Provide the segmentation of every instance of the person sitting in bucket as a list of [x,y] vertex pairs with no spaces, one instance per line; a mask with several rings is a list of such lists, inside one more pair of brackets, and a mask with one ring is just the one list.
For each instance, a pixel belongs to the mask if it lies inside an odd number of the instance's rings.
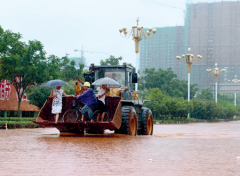
[[94,93],[92,88],[90,88],[90,84],[89,82],[85,82],[83,86],[81,87],[85,90],[82,95],[78,95],[76,99],[84,104],[84,106],[81,110],[82,117],[81,120],[84,121],[84,117],[87,111],[88,113],[89,118],[91,121],[92,123],[93,115],[93,109],[96,108],[97,108],[97,99]]

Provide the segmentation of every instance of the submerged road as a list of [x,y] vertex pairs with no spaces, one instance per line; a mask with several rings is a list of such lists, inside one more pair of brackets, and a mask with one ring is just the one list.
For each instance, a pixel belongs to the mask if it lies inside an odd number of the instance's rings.
[[0,176],[6,176],[18,175],[31,176],[68,175],[72,176],[87,175],[131,175],[142,176],[146,175],[177,176],[181,176],[214,175],[219,176],[240,175],[240,121],[232,122],[210,123],[175,124],[163,125],[154,125],[154,132],[153,136],[139,136],[135,137],[123,135],[114,134],[110,131],[105,131],[104,135],[92,135],[88,134],[84,136],[65,137],[59,136],[58,130],[53,128],[4,130],[0,130]]

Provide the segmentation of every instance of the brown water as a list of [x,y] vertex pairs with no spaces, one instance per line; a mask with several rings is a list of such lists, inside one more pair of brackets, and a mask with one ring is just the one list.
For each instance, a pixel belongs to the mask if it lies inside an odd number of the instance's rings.
[[61,137],[56,129],[52,128],[40,129],[30,129],[0,130],[0,176],[10,175],[38,176],[43,175],[68,175],[70,176],[83,175],[162,175],[193,176],[200,175],[214,175],[218,176],[227,175],[240,175],[240,122],[227,122],[225,123],[203,123],[171,125],[154,125],[154,136],[139,136],[135,137],[123,135],[116,135],[107,130],[104,135],[90,135],[70,137]]

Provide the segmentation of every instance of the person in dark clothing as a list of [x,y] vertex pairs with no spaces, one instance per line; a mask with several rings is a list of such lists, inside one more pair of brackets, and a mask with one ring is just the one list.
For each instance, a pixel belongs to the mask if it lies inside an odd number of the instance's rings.
[[91,88],[94,89],[94,86],[92,84],[95,80],[94,73],[94,69],[91,65],[89,68],[89,72],[85,72],[83,75],[85,79],[85,82],[89,82],[91,84]]
[[88,88],[90,87],[90,83],[89,82],[85,82],[83,86],[84,91],[85,90],[82,95],[78,95],[76,99],[84,104],[84,106],[81,110],[82,116],[82,121],[84,121],[84,114],[85,116],[86,112],[88,112],[89,120],[90,118],[92,122],[93,114],[93,109],[96,108],[97,108],[97,99],[94,93],[92,88]]
[[95,81],[94,76],[94,70],[92,66],[89,67],[89,72],[85,72],[83,75],[85,79],[85,81],[90,83],[91,84]]

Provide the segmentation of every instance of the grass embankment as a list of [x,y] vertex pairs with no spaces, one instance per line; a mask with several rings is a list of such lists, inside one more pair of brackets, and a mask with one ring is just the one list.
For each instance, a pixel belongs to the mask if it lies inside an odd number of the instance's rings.
[[235,117],[237,118],[221,119],[204,119],[188,118],[180,118],[166,119],[162,119],[154,118],[153,120],[154,124],[170,124],[187,123],[191,123],[208,122],[222,122],[235,121],[240,120],[240,116]]
[[0,129],[6,129],[6,124],[7,122],[7,127],[8,129],[25,128],[39,128],[40,126],[31,122],[31,120],[35,120],[37,118],[33,117],[21,117],[23,118],[15,117],[0,117]]

